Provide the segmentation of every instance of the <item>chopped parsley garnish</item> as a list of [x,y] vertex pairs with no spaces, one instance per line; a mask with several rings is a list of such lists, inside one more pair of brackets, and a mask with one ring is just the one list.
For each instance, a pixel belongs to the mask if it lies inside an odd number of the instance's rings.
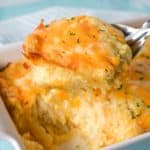
[[96,36],[94,35],[91,36],[94,38],[96,38]]
[[123,88],[123,84],[120,84],[118,88],[116,89],[121,90]]
[[143,80],[144,78],[145,77],[140,77],[139,80]]
[[145,55],[146,59],[150,59],[150,56],[146,56]]
[[141,56],[147,58],[145,59],[150,59],[150,56],[148,56],[144,54]]
[[135,118],[139,117],[141,114],[142,113],[140,113],[136,115]]
[[136,117],[133,111],[131,109],[130,112],[132,119],[135,119]]
[[105,72],[108,72],[108,69],[105,69]]
[[76,17],[71,17],[71,20],[74,20],[75,18]]
[[103,32],[106,31],[104,29],[100,29],[97,31],[101,32],[99,31]]
[[45,26],[46,28],[50,26],[48,25],[47,23]]
[[140,107],[140,104],[138,103],[135,104],[137,105],[135,106]]
[[64,39],[63,41],[62,39],[62,43],[65,43]]
[[139,66],[143,66],[143,64],[139,64],[141,63],[137,64]]
[[130,112],[132,119],[135,119],[141,115],[139,112],[139,114],[135,114],[131,109]]
[[142,72],[138,70],[135,70],[136,73],[142,74]]
[[77,42],[78,43],[80,43],[80,39],[78,37]]
[[73,32],[68,33],[72,36],[77,35]]

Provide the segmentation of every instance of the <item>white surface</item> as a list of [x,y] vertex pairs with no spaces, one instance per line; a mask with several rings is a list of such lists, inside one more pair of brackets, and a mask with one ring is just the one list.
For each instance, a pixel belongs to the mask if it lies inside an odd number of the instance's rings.
[[21,58],[22,56],[21,52],[22,48],[22,42],[17,42],[19,43],[15,43],[9,44],[5,46],[0,47],[0,67],[1,67],[11,62],[14,62],[17,58],[17,60]]
[[19,135],[13,122],[6,109],[0,96],[0,140],[6,140],[11,143],[14,149],[15,150],[25,150],[25,149],[22,142],[20,135]]

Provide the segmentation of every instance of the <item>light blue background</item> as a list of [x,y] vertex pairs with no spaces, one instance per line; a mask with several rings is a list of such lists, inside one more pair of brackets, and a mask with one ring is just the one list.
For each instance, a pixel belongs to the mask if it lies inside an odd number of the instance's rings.
[[[7,19],[16,16],[25,14],[31,12],[37,11],[43,9],[41,8],[46,8],[52,6],[61,6],[70,7],[87,8],[91,8],[99,10],[103,9],[106,10],[118,10],[132,12],[145,13],[150,14],[150,0],[34,0],[34,2],[31,1],[30,3],[28,0],[28,3],[24,3],[24,0],[21,5],[21,3],[15,5],[15,0],[7,0],[7,1],[11,1],[10,3],[14,4],[13,5],[9,4],[8,6],[1,6],[1,4],[0,5],[0,20],[5,19]],[[5,0],[0,0],[0,2],[4,4]]]
[[24,40],[24,39],[28,33],[29,34],[33,29],[40,21],[43,18],[46,22],[49,21],[60,18],[65,17],[69,17],[71,16],[84,14],[89,15],[93,15],[111,23],[112,22],[119,22],[145,16],[150,14],[150,0],[0,0],[0,46],[4,45],[5,44],[19,41]]
[[0,139],[0,150],[16,150],[14,149],[12,144],[6,140],[2,139],[4,140]]

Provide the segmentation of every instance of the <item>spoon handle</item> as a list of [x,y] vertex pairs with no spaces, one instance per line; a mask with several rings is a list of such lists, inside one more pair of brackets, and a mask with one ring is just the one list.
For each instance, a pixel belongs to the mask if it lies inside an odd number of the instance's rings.
[[131,48],[132,50],[132,57],[134,58],[141,49],[144,44],[147,37],[150,36],[150,20],[146,20],[148,21],[145,21],[141,27],[142,28],[136,28],[121,24],[112,24],[113,26],[123,32],[123,33],[125,37],[126,41]]

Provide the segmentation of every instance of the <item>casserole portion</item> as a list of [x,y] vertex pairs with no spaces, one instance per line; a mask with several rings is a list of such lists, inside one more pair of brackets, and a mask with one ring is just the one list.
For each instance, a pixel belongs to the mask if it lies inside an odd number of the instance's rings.
[[150,83],[150,72],[144,72],[143,67],[147,70],[150,70],[149,40],[146,44],[142,52],[131,63],[131,50],[125,42],[123,35],[117,30],[96,18],[87,16],[80,16],[71,18],[55,21],[45,26],[42,21],[39,26],[35,29],[33,33],[27,37],[23,45],[23,49],[24,59],[9,65],[0,72],[0,92],[7,107],[16,125],[18,130],[23,137],[28,150],[78,150],[96,150],[104,147],[124,140],[135,136],[145,132],[150,131]]
[[54,21],[47,25],[44,25],[42,21],[38,26],[26,39],[23,45],[24,50],[23,51],[24,55],[33,63],[37,63],[39,60],[39,58],[49,64],[54,64],[64,69],[68,69],[83,76],[87,81],[92,82],[96,85],[97,82],[100,87],[102,82],[103,86],[104,83],[109,81],[108,85],[120,71],[121,72],[123,68],[127,67],[127,66],[131,59],[131,50],[125,42],[125,40],[121,32],[114,28],[110,25],[102,21],[97,18],[88,16],[78,16],[67,19],[63,19],[56,21]]

